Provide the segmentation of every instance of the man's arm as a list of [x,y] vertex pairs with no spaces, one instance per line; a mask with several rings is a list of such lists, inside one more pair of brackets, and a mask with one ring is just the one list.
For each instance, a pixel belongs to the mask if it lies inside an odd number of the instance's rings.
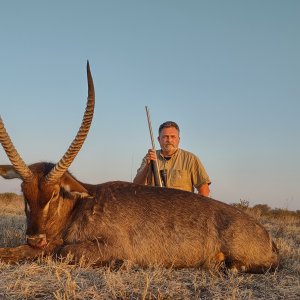
[[202,185],[198,188],[198,191],[199,195],[200,195],[208,197],[210,193],[210,190],[209,185],[210,184],[206,183]]
[[149,168],[149,164],[146,162],[145,164],[143,160],[143,162],[140,168],[139,168],[137,173],[134,179],[133,178],[133,183],[137,184],[141,184],[145,185],[147,182],[147,177]]
[[137,172],[137,173],[134,179],[133,178],[133,183],[146,185],[147,184],[147,180],[148,172],[150,167],[150,163],[152,160],[156,160],[156,155],[155,150],[151,149],[149,149],[146,155],[143,160],[141,165]]

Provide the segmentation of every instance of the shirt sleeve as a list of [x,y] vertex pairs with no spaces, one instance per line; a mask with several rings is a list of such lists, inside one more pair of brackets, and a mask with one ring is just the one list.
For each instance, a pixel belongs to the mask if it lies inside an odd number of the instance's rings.
[[142,161],[141,165],[140,166],[137,170],[137,174],[139,174],[143,168],[144,168],[147,163],[146,156],[145,156]]
[[197,189],[204,184],[211,184],[211,181],[206,171],[199,158],[195,156],[194,157],[194,162],[192,165],[192,180],[193,186]]

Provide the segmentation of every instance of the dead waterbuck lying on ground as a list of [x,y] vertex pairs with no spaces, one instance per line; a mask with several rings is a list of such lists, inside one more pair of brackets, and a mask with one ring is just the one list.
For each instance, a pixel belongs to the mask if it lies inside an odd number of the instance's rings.
[[65,256],[70,252],[76,260],[83,256],[90,262],[97,264],[120,260],[128,260],[143,266],[155,265],[179,267],[192,267],[201,266],[209,268],[225,265],[229,268],[250,272],[262,272],[275,268],[278,264],[277,250],[268,233],[260,224],[236,208],[215,200],[192,193],[173,189],[145,186],[124,182],[112,182],[96,185],[82,183],[67,171],[79,151],[88,133],[92,120],[95,100],[93,82],[89,67],[87,64],[88,92],[87,105],[81,126],[75,138],[66,153],[56,165],[49,163],[38,163],[27,166],[14,147],[1,119],[0,120],[0,140],[12,165],[0,165],[0,175],[7,179],[18,178],[22,179],[22,189],[25,201],[25,210],[27,218],[27,244],[14,248],[0,248],[0,260],[11,262],[35,258],[41,255],[54,254]]

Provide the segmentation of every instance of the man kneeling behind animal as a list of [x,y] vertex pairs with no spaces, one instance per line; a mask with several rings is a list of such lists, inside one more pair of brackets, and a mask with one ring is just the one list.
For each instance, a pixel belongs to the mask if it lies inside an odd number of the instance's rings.
[[164,186],[170,188],[174,188],[193,192],[195,188],[201,196],[209,196],[210,191],[209,186],[211,182],[199,158],[192,153],[179,148],[180,136],[179,137],[180,130],[178,125],[172,121],[167,121],[160,125],[158,139],[161,149],[155,152],[153,149],[149,149],[141,164],[133,181],[135,183],[141,184],[154,185],[154,177],[151,171],[150,162],[157,160],[158,165]]

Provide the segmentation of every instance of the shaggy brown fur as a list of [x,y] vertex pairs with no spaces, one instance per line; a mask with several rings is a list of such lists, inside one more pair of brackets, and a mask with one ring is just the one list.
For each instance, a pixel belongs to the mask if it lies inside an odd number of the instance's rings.
[[[44,178],[54,165],[46,163],[38,163],[28,167],[34,175],[34,180],[29,183],[22,183],[22,188],[27,205],[28,226],[27,231],[29,247],[18,251],[0,249],[0,259],[7,261],[15,261],[30,257],[30,246],[34,249],[32,256],[53,253],[64,256],[71,252],[77,260],[82,257],[95,264],[109,262],[115,260],[128,260],[143,266],[156,265],[179,267],[202,267],[211,268],[218,267],[224,263],[228,268],[249,272],[263,272],[269,269],[274,269],[278,264],[278,254],[267,231],[253,219],[236,208],[218,201],[192,193],[173,189],[145,186],[124,182],[112,182],[96,185],[83,184],[66,171],[58,184],[44,184]],[[0,167],[0,175],[4,175],[4,171]],[[24,258],[20,253],[24,250]]]

